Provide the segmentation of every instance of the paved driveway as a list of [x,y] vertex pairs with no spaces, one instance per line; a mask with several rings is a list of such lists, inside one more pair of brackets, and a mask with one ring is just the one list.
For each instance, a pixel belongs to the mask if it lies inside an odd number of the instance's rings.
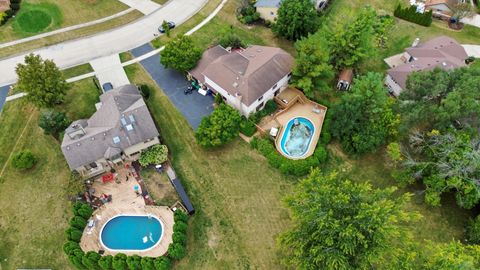
[[102,86],[107,83],[112,83],[113,89],[130,83],[121,64],[120,59],[118,54],[108,56],[104,57],[93,60],[90,63],[95,72],[97,72],[96,75]]
[[[183,91],[190,85],[183,75],[176,71],[171,69],[167,69],[160,64],[160,59],[158,55],[153,56],[139,62],[147,71],[176,107],[187,120],[194,129],[197,129],[202,118],[210,114],[213,110],[214,99],[210,96],[203,96],[197,93],[196,91],[186,96]],[[132,54],[136,57],[144,54],[154,49],[148,44],[146,44],[132,50],[131,49]]]

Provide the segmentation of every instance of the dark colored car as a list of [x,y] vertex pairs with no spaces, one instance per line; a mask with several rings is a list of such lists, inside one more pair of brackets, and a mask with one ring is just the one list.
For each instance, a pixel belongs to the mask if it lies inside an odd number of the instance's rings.
[[103,90],[106,92],[109,90],[113,89],[113,85],[109,82],[105,83],[102,85]]
[[[168,26],[170,30],[171,29],[175,28],[175,26],[176,26],[174,22],[170,21],[168,22],[167,23]],[[165,33],[165,28],[164,30],[163,26],[160,26],[158,29],[160,33]]]

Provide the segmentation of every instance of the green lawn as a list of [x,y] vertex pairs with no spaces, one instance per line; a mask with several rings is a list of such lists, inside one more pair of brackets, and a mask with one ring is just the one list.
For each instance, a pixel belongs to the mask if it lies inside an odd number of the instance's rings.
[[90,64],[89,63],[85,63],[87,64],[84,64],[76,66],[62,70],[62,72],[66,80],[67,79],[72,78],[77,76],[92,72],[94,71]]
[[112,15],[128,8],[129,7],[117,0],[80,0],[76,1],[66,0],[22,0],[21,9],[15,18],[11,19],[4,25],[0,27],[0,42],[4,42],[13,40],[36,34],[40,32],[50,31],[55,29],[78,24],[94,20]]
[[[0,217],[0,269],[32,268],[71,269],[70,265],[63,253],[64,231],[67,227],[67,222],[71,214],[69,207],[68,197],[74,193],[69,184],[70,172],[60,150],[59,143],[53,137],[44,135],[42,130],[38,126],[38,110],[27,104],[22,100],[18,100],[7,103],[0,117],[0,146],[3,150],[0,154]],[[68,92],[67,103],[59,109],[66,109],[68,115],[73,119],[80,117],[88,117],[90,113],[94,111],[94,104],[98,98],[98,92],[92,82],[88,79],[71,84],[73,88]],[[15,170],[6,161],[12,151],[16,152],[24,149],[30,149],[38,159],[38,163],[30,170],[24,172]]]

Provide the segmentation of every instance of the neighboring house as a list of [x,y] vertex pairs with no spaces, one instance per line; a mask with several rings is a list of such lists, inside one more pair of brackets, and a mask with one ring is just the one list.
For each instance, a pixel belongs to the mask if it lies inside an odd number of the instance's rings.
[[159,143],[158,131],[146,105],[136,86],[132,85],[126,85],[114,89],[100,96],[100,103],[96,104],[97,110],[89,119],[83,119],[75,121],[66,129],[61,148],[70,169],[79,172],[82,177],[86,178],[96,176],[125,161],[130,161],[138,159],[140,152],[149,147]]
[[[282,0],[257,0],[254,6],[255,6],[257,11],[260,15],[261,18],[265,20],[271,21],[273,22],[276,18],[278,11],[279,8],[281,4]],[[315,8],[320,11],[326,8],[327,5],[329,0],[313,0],[311,1],[315,4]]]
[[387,71],[386,82],[390,92],[397,97],[405,87],[408,75],[413,72],[431,70],[437,67],[446,70],[466,66],[465,60],[469,57],[468,56],[464,48],[452,38],[444,36],[440,36],[423,43],[421,43],[417,38],[411,47],[407,48],[401,57],[401,64],[393,67]]
[[9,9],[10,9],[10,0],[0,0],[0,12],[3,12]]
[[277,95],[287,87],[294,60],[288,53],[279,48],[260,46],[256,45],[243,49],[229,51],[218,45],[205,51],[202,58],[194,69],[189,72],[189,75],[198,81],[202,88],[210,90],[221,95],[226,103],[237,109],[241,114],[247,116],[262,109],[267,101]]
[[464,3],[468,1],[469,0],[426,0],[425,3],[425,9],[428,10],[432,10],[433,16],[441,18],[448,19],[453,15],[453,6],[459,3]]

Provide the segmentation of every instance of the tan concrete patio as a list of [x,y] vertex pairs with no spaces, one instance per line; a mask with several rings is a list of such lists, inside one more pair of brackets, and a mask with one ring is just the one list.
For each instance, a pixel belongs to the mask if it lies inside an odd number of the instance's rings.
[[[275,115],[275,121],[281,126],[275,142],[277,149],[281,154],[290,159],[303,159],[313,154],[319,139],[324,119],[327,111],[327,107],[311,101],[304,96],[302,92],[296,89],[290,88],[285,90],[275,99],[283,109]],[[280,146],[281,139],[285,131],[284,128],[290,120],[297,117],[302,117],[310,120],[314,126],[314,130],[309,147],[306,154],[304,156],[297,158],[293,158],[284,154]],[[270,123],[270,125],[274,125],[274,123]]]
[[[99,196],[102,194],[112,195],[112,201],[105,204],[95,211],[92,216],[95,221],[95,226],[90,229],[87,227],[84,232],[81,239],[80,246],[85,252],[90,251],[94,251],[105,250],[105,254],[114,255],[118,253],[107,249],[100,244],[100,232],[103,226],[112,218],[118,215],[152,215],[158,217],[163,224],[163,236],[160,240],[160,243],[153,248],[147,251],[121,252],[130,255],[150,256],[153,257],[161,256],[166,253],[168,246],[172,242],[173,226],[174,222],[173,213],[167,206],[147,206],[142,196],[137,194],[134,190],[134,186],[140,186],[132,175],[127,182],[126,180],[129,170],[123,168],[117,169],[117,173],[116,181],[102,184],[101,177],[95,180],[92,186],[95,190],[94,196]],[[140,195],[142,190],[139,190]]]

